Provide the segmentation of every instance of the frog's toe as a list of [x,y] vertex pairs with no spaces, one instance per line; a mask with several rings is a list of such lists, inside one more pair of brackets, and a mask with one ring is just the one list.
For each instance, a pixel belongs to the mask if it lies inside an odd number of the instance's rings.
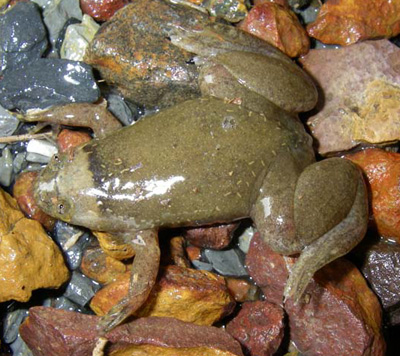
[[353,204],[347,216],[339,223],[327,232],[317,239],[313,241],[303,249],[299,257],[291,271],[285,287],[284,294],[285,300],[292,298],[296,304],[302,296],[310,280],[316,271],[337,258],[346,254],[361,241],[365,234],[367,226],[368,216],[368,211],[366,201],[366,195],[364,183],[360,175]]

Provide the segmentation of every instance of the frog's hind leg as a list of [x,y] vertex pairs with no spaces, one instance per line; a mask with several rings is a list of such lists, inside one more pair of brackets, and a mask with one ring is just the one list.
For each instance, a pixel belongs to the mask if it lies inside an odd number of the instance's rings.
[[305,246],[291,271],[285,287],[284,294],[285,300],[292,296],[294,302],[298,302],[315,272],[330,262],[347,253],[361,241],[366,232],[368,220],[368,210],[366,188],[360,171],[349,160],[338,158],[333,158],[316,163],[308,167],[301,175],[297,184],[294,199],[294,207],[295,223],[298,237],[301,243]]
[[135,256],[133,262],[128,295],[117,304],[104,316],[101,319],[98,326],[101,334],[103,335],[121,323],[143,305],[155,283],[159,268],[160,252],[158,242],[158,234],[156,230],[149,229],[136,232],[131,235],[127,233],[123,236],[125,241],[131,243],[135,251]]

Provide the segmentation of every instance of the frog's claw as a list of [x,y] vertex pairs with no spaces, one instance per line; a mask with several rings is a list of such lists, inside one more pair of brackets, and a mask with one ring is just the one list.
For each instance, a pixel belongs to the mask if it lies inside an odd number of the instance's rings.
[[[349,212],[345,218],[327,232],[318,238],[314,240],[304,248],[295,264],[292,268],[284,290],[284,294],[285,302],[288,298],[292,298],[295,303],[299,302],[310,280],[316,271],[337,258],[346,254],[361,241],[367,231],[368,211],[365,185],[360,173],[358,172],[358,178],[354,200]],[[340,159],[342,163],[347,165],[349,161]]]
[[[154,230],[144,230],[136,233],[130,240],[135,250],[135,256],[132,268],[129,291],[127,296],[117,304],[99,321],[98,328],[101,336],[120,324],[128,317],[134,313],[146,300],[155,282],[158,272],[160,255],[157,232]],[[124,238],[126,239],[127,234]]]

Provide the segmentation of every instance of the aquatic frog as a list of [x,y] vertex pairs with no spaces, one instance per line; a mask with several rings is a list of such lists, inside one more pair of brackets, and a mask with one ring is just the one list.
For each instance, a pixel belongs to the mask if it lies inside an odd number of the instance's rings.
[[358,243],[365,233],[367,221],[367,209],[365,188],[361,174],[351,162],[340,158],[330,159],[315,163],[311,137],[305,131],[301,123],[283,110],[272,104],[262,113],[253,112],[241,106],[210,97],[190,100],[142,119],[133,125],[116,131],[101,139],[96,139],[76,149],[73,154],[61,154],[53,158],[36,183],[35,198],[45,212],[62,220],[94,230],[111,232],[117,238],[133,244],[136,254],[132,268],[131,288],[126,299],[115,307],[102,319],[101,326],[104,331],[110,330],[139,307],[145,301],[157,275],[159,259],[157,229],[184,226],[196,226],[234,221],[246,217],[251,217],[264,240],[274,251],[288,255],[300,253],[287,282],[284,296],[299,299],[315,271],[334,259],[346,253]]

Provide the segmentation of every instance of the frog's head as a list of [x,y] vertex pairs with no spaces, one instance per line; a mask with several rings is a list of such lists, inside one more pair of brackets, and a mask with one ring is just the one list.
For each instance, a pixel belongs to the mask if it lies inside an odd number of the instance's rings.
[[93,181],[89,170],[86,156],[81,154],[78,149],[75,154],[67,153],[63,153],[53,156],[47,167],[43,170],[35,183],[34,190],[34,196],[37,203],[44,212],[58,219],[77,225],[84,226],[90,228],[98,228],[98,216],[95,198],[85,193],[93,187]]

